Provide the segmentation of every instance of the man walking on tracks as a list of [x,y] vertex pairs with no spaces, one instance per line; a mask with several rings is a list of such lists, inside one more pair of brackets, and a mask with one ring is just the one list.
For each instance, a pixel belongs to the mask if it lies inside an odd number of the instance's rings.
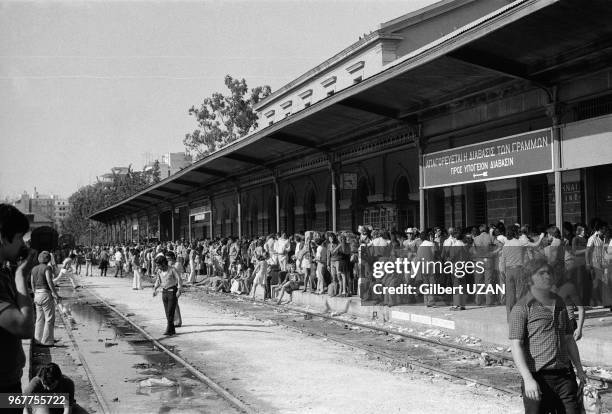
[[523,402],[526,414],[552,413],[579,414],[576,379],[571,363],[575,367],[579,378],[583,384],[586,379],[581,363],[578,349],[573,336],[573,328],[569,320],[565,304],[562,299],[551,291],[553,284],[553,271],[545,259],[537,259],[528,263],[524,269],[530,288],[529,292],[517,302],[511,312],[509,320],[509,333],[514,361],[522,377]]

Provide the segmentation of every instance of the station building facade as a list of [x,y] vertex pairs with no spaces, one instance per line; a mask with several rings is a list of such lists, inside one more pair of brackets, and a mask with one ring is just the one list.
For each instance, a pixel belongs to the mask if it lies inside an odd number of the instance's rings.
[[500,1],[456,0],[440,2],[383,24],[378,29],[280,89],[258,105],[259,130],[129,198],[90,217],[107,224],[108,240],[121,241],[149,238],[192,240],[215,236],[253,236],[279,231],[290,233],[306,230],[355,230],[360,223],[398,231],[407,227],[464,226],[496,222],[533,224],[587,223],[596,217],[612,223],[612,59],[612,30],[606,22],[612,10],[603,0],[582,5],[572,0],[536,0]]

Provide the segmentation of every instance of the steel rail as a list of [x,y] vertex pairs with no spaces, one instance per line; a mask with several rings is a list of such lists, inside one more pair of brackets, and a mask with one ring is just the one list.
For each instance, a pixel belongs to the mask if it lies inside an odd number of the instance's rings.
[[[385,333],[391,335],[396,335],[415,340],[462,351],[478,355],[481,355],[484,351],[493,359],[510,362],[514,362],[512,357],[495,352],[488,351],[480,349],[476,349],[461,345],[439,340],[394,330],[387,328],[369,325],[359,322],[341,319],[334,316],[316,312],[304,310],[287,305],[278,305],[272,302],[268,302],[248,297],[244,297],[246,300],[273,308],[280,308],[311,316],[346,324],[348,324],[362,328]],[[612,380],[607,378],[602,377],[595,375],[586,375],[590,379],[604,382],[608,384],[612,384]],[[228,297],[233,300],[234,298],[230,296]],[[211,290],[206,289],[208,293]]]
[[178,355],[171,351],[138,325],[116,308],[91,290],[84,286],[83,289],[85,289],[105,306],[110,309],[142,334],[148,340],[154,344],[159,349],[183,366],[200,380],[240,411],[244,413],[252,414],[257,412],[247,405],[209,377]]
[[109,414],[114,412],[107,403],[103,395],[101,388],[97,383],[93,374],[87,363],[85,358],[80,349],[77,342],[72,333],[72,324],[67,319],[66,315],[58,303],[55,308],[59,313],[68,336],[76,352],[82,366],[92,387],[103,413],[107,413]]

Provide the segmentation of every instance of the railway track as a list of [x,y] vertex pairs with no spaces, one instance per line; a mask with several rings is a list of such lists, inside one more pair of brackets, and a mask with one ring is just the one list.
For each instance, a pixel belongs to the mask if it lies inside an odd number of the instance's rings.
[[[91,290],[84,287],[88,294],[106,308],[123,320],[129,324],[132,329],[136,331],[157,350],[162,352],[188,371],[196,378],[207,387],[228,403],[239,412],[249,414],[256,412],[242,401],[220,385],[211,378],[167,347],[162,344],[127,316]],[[73,346],[92,386],[103,413],[111,413],[115,412],[112,403],[108,402],[103,391],[97,383],[95,376],[92,372],[87,363],[87,359],[81,350],[77,341],[72,333],[72,325],[68,315],[58,306],[57,312],[61,315],[62,322],[65,327],[72,346]]]
[[[471,385],[476,384],[513,396],[521,395],[520,386],[521,380],[515,368],[511,355],[475,347],[474,348],[436,338],[431,338],[403,331],[398,331],[380,326],[366,324],[323,313],[314,312],[290,306],[255,300],[242,296],[232,296],[206,291],[210,298],[215,298],[215,303],[226,304],[238,304],[242,312],[258,310],[257,319],[267,319],[310,336],[318,337],[360,350],[408,368],[427,371],[452,380],[461,380]],[[609,387],[611,381],[605,378],[589,375],[591,380],[607,383]],[[267,313],[261,314],[261,307],[271,310]],[[300,319],[294,318],[301,315]]]
[[[418,371],[422,373],[451,380],[464,382],[467,386],[482,387],[507,395],[520,396],[520,378],[513,366],[511,357],[502,353],[487,351],[484,358],[482,349],[477,349],[436,338],[423,337],[409,332],[398,331],[384,327],[366,324],[322,313],[314,312],[286,305],[278,305],[248,298],[215,293],[199,288],[188,295],[205,293],[207,301],[218,306],[224,311],[283,326],[306,335],[337,343],[350,348],[361,351],[366,355],[398,367],[400,372]],[[85,290],[101,304],[126,322],[143,336],[155,347],[176,361],[240,412],[251,413],[252,409],[213,380],[152,337],[129,317],[107,302],[91,290]],[[99,401],[105,412],[110,412],[102,394],[95,391]],[[67,329],[86,371],[88,371],[86,362],[78,350],[78,345]],[[62,315],[63,323],[70,327],[70,322]],[[96,390],[95,379],[92,384]]]

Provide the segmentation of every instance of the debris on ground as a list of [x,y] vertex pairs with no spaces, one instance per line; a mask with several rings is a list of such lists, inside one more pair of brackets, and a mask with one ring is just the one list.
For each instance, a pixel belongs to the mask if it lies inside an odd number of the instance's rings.
[[479,363],[481,367],[491,366],[493,362],[489,355],[485,352],[482,352],[480,355],[479,359]]
[[176,385],[176,383],[172,381],[165,377],[161,377],[163,378],[150,378],[142,381],[138,384],[142,387],[152,387],[161,386],[168,387]]
[[481,345],[481,339],[476,337],[465,335],[461,335],[461,336],[454,338],[454,342],[460,344],[464,344],[468,346],[477,346]]

